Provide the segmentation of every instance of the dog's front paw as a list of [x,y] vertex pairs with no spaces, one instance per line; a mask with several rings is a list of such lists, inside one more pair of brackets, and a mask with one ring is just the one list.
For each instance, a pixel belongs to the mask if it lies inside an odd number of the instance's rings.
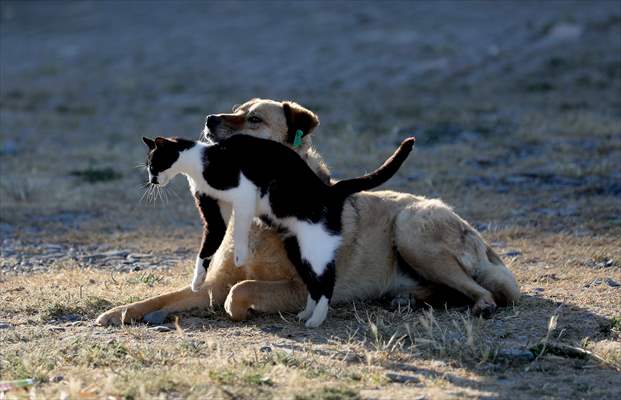
[[244,265],[248,259],[248,255],[249,251],[247,246],[235,246],[234,257],[234,262],[236,267],[240,267]]

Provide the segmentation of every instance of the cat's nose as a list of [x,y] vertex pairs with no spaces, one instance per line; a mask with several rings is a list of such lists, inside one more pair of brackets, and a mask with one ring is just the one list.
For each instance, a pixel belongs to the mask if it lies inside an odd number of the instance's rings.
[[207,118],[206,124],[209,130],[211,131],[215,130],[220,123],[222,118],[216,115],[209,115]]
[[150,183],[153,184],[158,184],[158,181],[157,176],[152,176],[150,179]]

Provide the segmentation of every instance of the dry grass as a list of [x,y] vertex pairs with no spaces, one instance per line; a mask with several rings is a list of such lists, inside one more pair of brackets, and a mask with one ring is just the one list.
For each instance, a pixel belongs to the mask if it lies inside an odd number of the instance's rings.
[[[259,316],[245,323],[229,322],[222,310],[205,310],[181,315],[177,324],[169,322],[170,332],[156,332],[144,325],[105,328],[92,326],[93,317],[109,307],[160,293],[186,283],[190,264],[152,273],[136,272],[112,275],[103,271],[66,268],[40,274],[5,277],[0,283],[2,307],[0,318],[12,327],[1,330],[0,375],[3,380],[33,377],[38,383],[28,392],[11,392],[12,396],[48,398],[66,394],[71,398],[161,398],[256,398],[351,399],[371,397],[390,398],[499,396],[511,392],[516,399],[551,395],[593,397],[613,397],[617,394],[621,356],[620,321],[621,299],[614,288],[603,285],[587,288],[583,285],[603,277],[621,281],[619,268],[602,270],[588,265],[604,256],[620,259],[618,238],[574,238],[559,234],[534,237],[510,230],[496,230],[489,239],[506,242],[507,248],[521,248],[522,255],[510,261],[526,295],[520,305],[499,311],[491,320],[476,319],[463,309],[404,308],[390,311],[380,302],[337,306],[324,327],[308,331],[291,316]],[[503,351],[510,349],[526,350],[544,339],[558,341],[591,351],[595,357],[578,358],[564,357],[548,352],[533,362],[503,359]]]
[[[451,309],[418,307],[392,310],[383,301],[338,305],[322,328],[308,331],[290,315],[257,315],[243,324],[231,322],[221,309],[185,312],[162,333],[143,325],[104,328],[91,325],[96,315],[104,309],[168,291],[189,282],[192,260],[188,259],[173,268],[113,274],[108,270],[84,268],[69,260],[37,273],[0,273],[0,380],[35,378],[37,384],[25,390],[8,392],[8,398],[134,399],[181,398],[246,399],[304,399],[621,398],[621,289],[606,282],[621,282],[621,113],[621,53],[610,50],[620,45],[621,20],[612,2],[543,3],[487,8],[483,5],[423,7],[420,12],[396,13],[397,4],[356,3],[351,12],[337,12],[327,6],[292,12],[293,7],[247,2],[242,5],[260,29],[248,25],[246,14],[206,4],[210,11],[163,4],[135,13],[99,3],[59,3],[46,9],[3,2],[0,108],[0,235],[33,244],[108,247],[155,254],[160,262],[177,250],[190,255],[200,240],[199,221],[184,181],[172,182],[177,196],[166,205],[140,202],[144,172],[134,166],[145,160],[140,135],[198,136],[207,113],[222,112],[252,96],[291,97],[319,113],[322,123],[314,141],[337,177],[353,176],[377,166],[405,135],[417,135],[417,150],[386,187],[443,199],[482,231],[516,274],[524,295],[519,305],[499,310],[490,320],[476,319],[464,308]],[[574,23],[583,30],[579,37],[545,47],[542,43],[560,23]],[[446,57],[447,67],[418,74],[410,69],[418,63],[441,61]],[[287,37],[268,58],[257,44]],[[169,10],[175,27],[170,36],[160,34]],[[415,30],[412,44],[401,41]],[[336,21],[333,26],[308,21]],[[288,23],[273,23],[281,15]],[[144,45],[151,36],[159,41]]]

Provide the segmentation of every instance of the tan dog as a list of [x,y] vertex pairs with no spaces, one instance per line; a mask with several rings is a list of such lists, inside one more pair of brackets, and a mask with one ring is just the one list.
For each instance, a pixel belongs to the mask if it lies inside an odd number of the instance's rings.
[[[333,301],[337,303],[360,299],[376,298],[383,295],[411,295],[418,301],[428,302],[432,297],[448,300],[447,293],[459,292],[472,301],[474,313],[490,313],[499,305],[510,305],[518,300],[520,293],[514,276],[476,230],[441,201],[392,191],[365,192],[351,196],[345,204],[343,214],[343,243],[336,260],[336,282]],[[251,232],[249,262],[242,268],[235,268],[233,257],[233,239],[229,228],[208,269],[206,281],[199,292],[194,292],[188,287],[138,302],[114,308],[100,315],[96,322],[101,325],[141,320],[146,314],[160,310],[170,312],[222,305],[233,320],[247,319],[249,310],[269,313],[297,311],[303,307],[307,296],[306,289],[289,260],[278,235],[257,220]],[[297,129],[303,131],[302,144],[295,149],[321,177],[329,181],[329,173],[321,158],[311,145],[310,134],[319,124],[318,118],[310,111],[295,103],[253,99],[234,109],[232,114],[210,115],[204,133],[216,140],[241,132],[293,145]]]

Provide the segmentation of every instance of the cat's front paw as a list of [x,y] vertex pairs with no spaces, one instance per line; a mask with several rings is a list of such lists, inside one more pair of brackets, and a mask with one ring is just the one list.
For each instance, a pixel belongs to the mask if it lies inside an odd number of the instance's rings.
[[194,292],[198,292],[204,281],[206,274],[206,269],[204,266],[204,262],[207,260],[197,257],[195,264],[194,273],[191,285],[191,290]]
[[244,265],[246,262],[248,258],[248,247],[244,246],[237,246],[235,247],[234,256],[234,262],[236,267],[240,267]]

